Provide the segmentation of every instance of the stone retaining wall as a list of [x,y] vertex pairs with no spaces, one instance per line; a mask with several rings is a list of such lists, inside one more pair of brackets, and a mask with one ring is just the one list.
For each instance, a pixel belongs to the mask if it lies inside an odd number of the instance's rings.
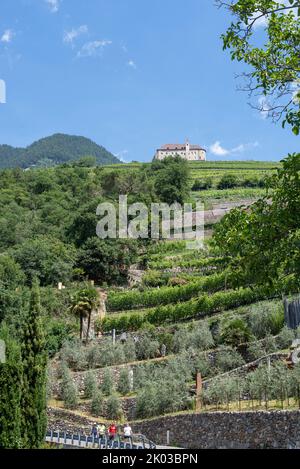
[[[134,432],[143,434],[156,443],[162,445],[167,444],[167,431],[170,431],[170,445],[193,449],[219,449],[240,448],[244,449],[283,448],[295,448],[300,449],[300,411],[255,411],[251,412],[202,412],[196,415],[192,413],[163,417],[142,422],[131,423]],[[90,433],[93,420],[80,416],[75,415],[65,410],[48,408],[48,428],[54,430],[67,431],[75,433]]]
[[167,431],[170,431],[170,445],[196,449],[209,448],[244,448],[300,448],[300,411],[275,411],[271,412],[261,411],[255,412],[217,412],[193,414],[184,414],[172,417],[161,418],[134,425],[134,430],[144,434],[150,439],[161,444],[166,444]]

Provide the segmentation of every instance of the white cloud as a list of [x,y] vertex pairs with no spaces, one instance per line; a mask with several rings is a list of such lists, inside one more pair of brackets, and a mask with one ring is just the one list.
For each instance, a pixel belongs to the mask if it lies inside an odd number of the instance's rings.
[[261,118],[265,120],[266,119],[268,118],[270,110],[271,110],[271,106],[265,96],[262,96],[258,98],[258,102],[259,110]]
[[224,156],[228,154],[229,154],[229,150],[227,150],[221,146],[220,142],[218,141],[215,142],[215,143],[211,145],[209,149],[211,153],[217,156]]
[[260,143],[256,142],[243,144],[243,143],[231,149],[227,149],[221,145],[220,141],[216,141],[216,142],[212,144],[209,148],[210,152],[211,153],[216,156],[224,156],[233,155],[238,153],[242,153],[252,148],[258,147]]
[[252,17],[253,21],[256,17],[257,18],[253,25],[253,29],[264,28],[268,25],[268,20],[267,16],[261,16],[260,17],[261,13],[257,13]]
[[96,41],[88,42],[84,44],[80,50],[78,51],[77,56],[78,58],[87,57],[91,57],[100,56],[102,53],[104,48],[108,45],[112,44],[112,41],[106,40],[98,40]]
[[127,155],[129,153],[128,150],[123,150],[115,154],[115,155],[120,161],[124,163],[128,163],[129,162],[125,159],[125,155]]
[[88,33],[88,29],[87,25],[83,25],[79,27],[75,29],[76,28],[72,28],[70,31],[66,31],[64,32],[63,41],[66,43],[73,44],[74,40],[81,35],[84,34]]
[[45,1],[48,5],[50,9],[51,12],[54,13],[58,12],[60,5],[60,0],[45,0]]
[[5,43],[9,43],[11,42],[13,37],[14,37],[14,32],[10,29],[6,29],[8,30],[5,30],[1,37],[0,41]]
[[128,66],[135,69],[137,68],[136,64],[133,60],[129,60],[127,63]]

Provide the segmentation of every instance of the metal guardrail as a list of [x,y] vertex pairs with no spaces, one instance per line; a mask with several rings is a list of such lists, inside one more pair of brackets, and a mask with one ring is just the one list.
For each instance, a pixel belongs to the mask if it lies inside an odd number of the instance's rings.
[[138,434],[134,434],[130,442],[124,441],[118,434],[113,441],[106,436],[103,438],[99,438],[91,435],[89,436],[81,434],[74,434],[63,432],[47,431],[45,441],[52,444],[81,448],[102,449],[130,449],[134,450],[141,449],[155,449],[156,445],[143,435]]

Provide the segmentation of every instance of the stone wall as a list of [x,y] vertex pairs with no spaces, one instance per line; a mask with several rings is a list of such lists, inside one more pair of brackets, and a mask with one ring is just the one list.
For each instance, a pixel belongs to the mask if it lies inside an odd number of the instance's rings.
[[[142,422],[136,422],[131,424],[134,432],[143,434],[156,443],[162,445],[167,444],[167,431],[170,431],[170,445],[193,449],[228,449],[232,448],[236,449],[283,448],[295,448],[300,449],[300,411],[255,411],[251,412],[202,412],[198,414],[189,413],[158,418]],[[90,433],[93,420],[75,414],[65,410],[48,408],[48,429],[56,431],[66,431],[74,433]]]
[[166,444],[167,431],[170,431],[170,445],[196,449],[247,448],[300,448],[300,411],[254,411],[252,412],[217,412],[193,414],[183,414],[172,417],[160,418],[138,423],[133,426],[135,432],[140,432],[157,443]]

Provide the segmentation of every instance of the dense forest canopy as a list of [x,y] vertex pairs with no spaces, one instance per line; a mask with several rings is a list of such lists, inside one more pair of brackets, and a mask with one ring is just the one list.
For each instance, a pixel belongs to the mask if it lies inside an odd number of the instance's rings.
[[116,157],[102,146],[98,145],[91,140],[84,137],[61,134],[55,134],[39,140],[25,148],[17,148],[7,145],[0,145],[0,168],[13,168],[17,167],[24,168],[28,168],[33,166],[42,167],[47,167],[78,160],[85,157],[94,157],[94,164],[103,165],[108,164],[121,163]]

